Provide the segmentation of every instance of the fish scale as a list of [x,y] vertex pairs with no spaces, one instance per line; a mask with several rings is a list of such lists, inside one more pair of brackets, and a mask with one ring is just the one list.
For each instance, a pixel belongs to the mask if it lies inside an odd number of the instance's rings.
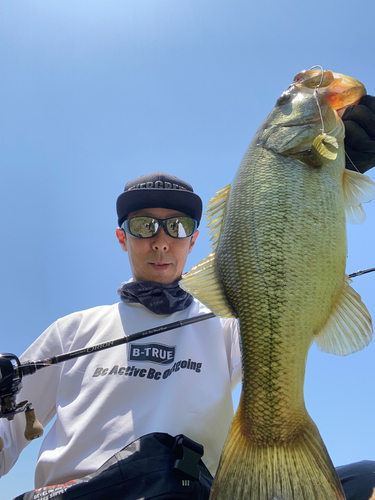
[[[219,316],[238,318],[242,358],[242,390],[239,405],[233,420],[212,488],[211,500],[345,500],[342,487],[318,430],[305,409],[303,389],[308,350],[314,340],[320,349],[342,355],[361,349],[371,341],[372,329],[371,317],[359,296],[350,286],[345,274],[346,252],[345,211],[375,197],[375,184],[365,176],[345,172],[342,123],[331,106],[334,101],[344,104],[346,88],[351,98],[365,92],[363,84],[334,73],[325,78],[319,78],[325,86],[320,93],[315,92],[312,83],[318,79],[316,73],[299,73],[298,80],[279,99],[274,109],[262,124],[245,154],[231,185],[219,192],[209,205],[208,218],[211,227],[213,252],[182,278],[181,286],[200,300]],[[324,126],[331,134],[321,133]],[[353,209],[359,218],[361,209]],[[329,93],[332,85],[336,95]]]

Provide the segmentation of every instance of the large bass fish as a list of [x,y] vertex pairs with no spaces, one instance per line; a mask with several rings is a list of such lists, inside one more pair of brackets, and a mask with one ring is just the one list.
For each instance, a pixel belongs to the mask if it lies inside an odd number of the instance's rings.
[[212,234],[213,252],[182,279],[181,286],[204,303],[217,315],[239,318],[242,352],[243,378],[241,398],[223,451],[211,494],[211,500],[345,500],[342,487],[318,430],[305,408],[303,390],[307,353],[313,341],[325,352],[344,355],[360,350],[370,342],[373,329],[370,315],[360,297],[351,287],[345,271],[347,249],[345,211],[352,222],[363,222],[364,214],[361,204],[375,197],[375,185],[367,176],[345,169],[344,126],[336,110],[354,102],[366,93],[364,86],[354,79],[328,71],[310,70],[298,74],[293,83],[278,99],[274,108],[259,129],[245,154],[233,181],[212,199],[207,213]]

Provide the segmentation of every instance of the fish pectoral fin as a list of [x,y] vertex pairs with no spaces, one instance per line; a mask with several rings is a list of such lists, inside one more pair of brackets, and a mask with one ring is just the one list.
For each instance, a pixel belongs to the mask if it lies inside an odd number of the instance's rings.
[[373,329],[371,317],[367,308],[363,303],[360,296],[350,285],[351,279],[347,278],[341,298],[320,333],[315,336],[315,341],[319,350],[329,353],[344,356],[361,350],[369,344],[372,339]]
[[195,297],[213,312],[218,317],[232,318],[236,317],[233,313],[229,306],[220,282],[217,278],[215,268],[215,252],[212,252],[211,254],[195,266],[185,275],[179,283],[180,287]]
[[343,184],[344,202],[347,220],[349,222],[353,224],[362,224],[366,217],[362,204],[370,201],[375,198],[375,184],[367,175],[345,169],[343,179]]

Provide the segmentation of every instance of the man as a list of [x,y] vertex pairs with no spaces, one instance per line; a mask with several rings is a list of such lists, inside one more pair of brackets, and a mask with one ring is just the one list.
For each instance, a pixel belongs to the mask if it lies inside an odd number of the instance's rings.
[[[231,391],[240,380],[240,355],[235,321],[213,318],[208,320],[141,340],[66,362],[63,366],[46,368],[24,379],[24,387],[19,397],[33,402],[40,420],[44,426],[57,414],[56,420],[43,442],[36,469],[35,483],[37,488],[64,483],[90,475],[120,450],[142,436],[158,433],[173,436],[182,434],[194,442],[183,441],[180,457],[171,464],[183,473],[185,457],[194,455],[200,444],[204,446],[203,462],[214,474],[233,413]],[[59,320],[49,327],[22,356],[21,361],[50,358],[54,355],[86,347],[161,325],[200,315],[208,311],[203,305],[181,290],[177,283],[184,269],[187,257],[195,245],[203,204],[188,183],[166,174],[154,173],[129,182],[117,202],[118,223],[117,238],[123,250],[128,253],[133,280],[120,286],[121,302],[110,306],[103,306],[75,313]],[[366,134],[368,140],[365,153],[354,150],[363,173],[374,164],[375,99],[347,111],[355,128],[351,136]],[[23,416],[18,414],[13,422],[0,420],[0,433],[5,443],[0,455],[0,471],[2,476],[11,468],[25,445]],[[147,457],[143,452],[147,447],[141,440],[141,446],[134,448],[144,461]],[[159,455],[149,466],[154,469],[161,459]],[[194,478],[194,471],[188,468],[187,477]],[[94,498],[109,498],[106,492]]]
[[[231,392],[240,379],[240,355],[235,322],[213,319],[132,343],[72,360],[62,366],[46,368],[23,380],[24,386],[19,398],[31,400],[42,424],[46,425],[56,414],[57,418],[42,444],[35,475],[35,487],[65,483],[93,472],[123,447],[144,435],[154,432],[164,432],[172,436],[183,434],[205,447],[204,464],[214,473],[233,413]],[[177,283],[198,235],[197,228],[202,214],[202,201],[186,182],[165,174],[152,174],[128,183],[117,204],[119,226],[117,236],[121,246],[128,254],[134,280],[119,287],[122,302],[75,313],[59,320],[49,327],[23,355],[21,361],[50,358],[55,355],[104,342],[150,328],[209,312],[203,305],[179,288]],[[0,435],[4,436],[5,447],[1,454],[1,474],[7,473],[27,443],[24,437],[24,418],[18,414],[13,422],[1,421]]]

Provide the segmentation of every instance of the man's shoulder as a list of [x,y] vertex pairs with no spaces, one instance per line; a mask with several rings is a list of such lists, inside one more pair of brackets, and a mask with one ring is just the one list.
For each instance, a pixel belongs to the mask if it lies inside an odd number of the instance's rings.
[[103,317],[114,314],[118,311],[119,303],[116,303],[111,305],[102,305],[74,312],[62,317],[57,320],[57,323],[63,324],[80,322],[85,321],[94,321],[98,320]]

